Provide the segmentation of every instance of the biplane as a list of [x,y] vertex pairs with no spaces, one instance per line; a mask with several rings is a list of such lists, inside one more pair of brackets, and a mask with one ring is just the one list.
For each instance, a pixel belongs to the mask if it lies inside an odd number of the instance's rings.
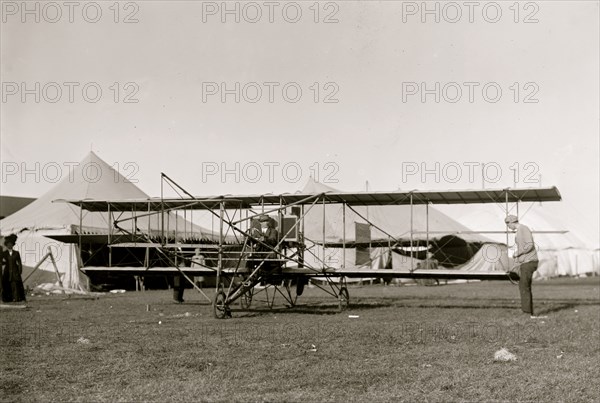
[[[529,202],[561,201],[561,195],[556,187],[488,189],[476,190],[364,192],[337,192],[247,195],[194,196],[163,173],[161,177],[161,198],[133,200],[60,200],[80,207],[80,223],[87,212],[101,212],[108,215],[108,227],[105,235],[78,233],[60,241],[78,243],[81,252],[84,244],[103,242],[108,245],[108,266],[87,265],[80,261],[81,270],[88,276],[104,273],[139,276],[162,274],[181,276],[212,303],[214,316],[219,319],[230,317],[234,303],[239,302],[242,309],[249,309],[255,296],[264,291],[269,307],[273,306],[276,295],[281,295],[292,308],[309,283],[337,299],[341,310],[349,305],[348,280],[362,278],[401,279],[433,279],[518,280],[518,275],[508,268],[492,271],[464,271],[445,268],[432,269],[427,266],[422,267],[417,263],[430,248],[437,232],[428,225],[429,205],[495,203],[504,206],[507,213],[512,203]],[[390,233],[358,209],[371,206],[406,206],[410,211],[410,231],[402,234]],[[374,247],[387,251],[395,251],[406,257],[407,264],[399,269],[391,267],[374,268],[369,265],[347,265],[347,250]],[[218,228],[207,237],[194,237],[190,228],[172,228],[169,221],[173,214],[187,219],[197,210],[208,212],[217,222]],[[369,228],[375,228],[381,236],[346,240],[346,212],[361,218]],[[343,233],[340,239],[329,239],[326,234],[326,206],[340,207]],[[113,264],[112,256],[118,248],[144,252],[139,266]],[[320,206],[322,233],[317,236],[305,232],[305,220],[316,206]],[[215,296],[210,299],[194,281],[194,276],[210,276],[215,278]],[[425,207],[427,222],[425,231],[413,227],[413,209],[418,206]],[[151,217],[160,224],[158,230],[140,229]],[[177,192],[178,197],[164,197],[163,182]],[[334,265],[328,253],[329,249],[336,249],[341,258]],[[275,240],[266,236],[265,225],[278,231]]]

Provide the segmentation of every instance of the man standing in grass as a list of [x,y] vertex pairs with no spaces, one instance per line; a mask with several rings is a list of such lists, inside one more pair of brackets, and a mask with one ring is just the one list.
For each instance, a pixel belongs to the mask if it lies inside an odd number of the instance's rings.
[[505,219],[505,223],[510,230],[516,231],[515,242],[517,250],[513,256],[515,266],[519,267],[518,271],[520,276],[519,285],[522,311],[534,317],[531,286],[533,274],[537,269],[538,265],[538,258],[532,234],[528,227],[518,222],[518,218],[513,215],[508,215]]

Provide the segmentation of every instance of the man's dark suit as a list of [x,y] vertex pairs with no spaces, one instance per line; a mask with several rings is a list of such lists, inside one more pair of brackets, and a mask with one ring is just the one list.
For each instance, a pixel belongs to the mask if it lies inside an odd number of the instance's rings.
[[[274,228],[270,227],[264,232],[260,229],[253,229],[251,233],[252,238],[251,241],[255,246],[254,251],[248,260],[247,267],[253,269],[261,263],[265,259],[273,259],[277,257],[275,253],[271,250],[276,246],[279,241],[278,231]],[[278,266],[275,262],[264,262],[261,268],[265,271],[269,271]]]

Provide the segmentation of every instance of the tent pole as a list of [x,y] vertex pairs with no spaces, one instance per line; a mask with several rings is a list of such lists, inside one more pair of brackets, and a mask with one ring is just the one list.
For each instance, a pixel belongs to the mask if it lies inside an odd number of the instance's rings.
[[164,184],[163,185],[164,179],[164,173],[161,172],[161,183],[160,185],[161,191],[161,239],[163,246],[166,242],[165,243],[164,225],[164,188],[163,190]]
[[[151,221],[152,217],[150,215],[151,209],[150,202],[148,202],[148,237],[153,243],[151,236]],[[147,269],[150,268],[150,249],[148,245],[146,248],[146,262],[145,266]]]
[[346,257],[346,203],[342,203],[343,219],[343,239],[342,264],[342,269],[345,269]]
[[83,259],[82,252],[83,254],[82,241],[82,227],[83,215],[84,207],[83,200],[80,207],[79,223],[78,238],[78,253],[79,257],[78,268],[83,268]]
[[170,211],[169,211],[166,216],[166,234],[167,240],[166,238],[165,242],[167,245],[169,241],[168,238],[170,231],[170,215],[171,217]]
[[426,253],[429,252],[429,202],[427,202],[426,205],[426,249],[427,249]]
[[323,206],[322,227],[322,237],[323,241],[322,248],[322,258],[323,268],[325,268],[325,238],[326,240],[325,233],[325,224],[326,220],[325,205],[325,197],[323,194],[322,206]]
[[111,242],[112,236],[111,238],[112,230],[112,222],[113,222],[112,218],[112,214],[110,206],[110,203],[108,203],[108,231],[109,259],[109,267],[112,267],[112,247]]
[[386,262],[384,268],[394,269],[393,268],[393,260],[391,242],[391,237],[388,236],[388,253],[386,257]]
[[223,258],[223,229],[224,207],[224,201],[220,201],[220,209],[219,232],[219,238],[218,261],[217,279],[216,283],[217,291],[218,293],[219,287],[221,274],[222,270]]
[[[506,233],[506,239],[507,253],[508,255],[509,241],[509,231],[508,224],[505,223]],[[508,187],[505,191],[505,195],[506,211],[506,215],[508,215],[509,211],[508,192]]]
[[299,260],[301,263],[299,264],[299,268],[303,268],[304,267],[303,262],[304,264],[304,236],[305,232],[304,219],[304,214],[305,212],[304,205],[301,205],[301,221],[302,219],[301,226],[301,232],[302,230],[301,236],[299,239],[301,240],[300,247],[301,248],[299,252]]
[[[283,227],[283,221],[286,211],[283,211],[283,199],[281,195],[279,198],[279,209],[278,213],[279,229],[279,236],[282,236],[284,230]],[[284,247],[279,249],[279,250],[283,249],[284,255],[287,255],[287,251],[285,247],[284,245]],[[283,263],[283,266],[286,266],[286,263]],[[235,212],[233,218],[235,219]],[[286,209],[287,211],[287,206]]]
[[49,256],[49,254],[47,254],[36,264],[31,272],[23,281],[24,284],[33,274],[41,265]]
[[136,213],[135,204],[132,204],[132,217],[131,221],[132,225],[132,230],[130,231],[134,234],[138,233],[137,232],[137,218]]
[[[71,273],[71,283],[73,283],[72,273],[74,272],[72,266],[72,260],[73,249],[72,244],[70,244],[68,245],[69,255],[69,273]],[[78,275],[77,287],[78,289],[81,288],[79,283],[79,277]]]
[[[52,264],[54,268],[57,279],[59,284],[61,288],[64,288],[56,263],[51,251],[50,247],[48,247],[48,254],[50,258]],[[63,292],[64,293],[65,293],[64,289]]]
[[413,252],[413,195],[411,191],[410,198],[410,248],[411,268],[411,273],[414,269]]

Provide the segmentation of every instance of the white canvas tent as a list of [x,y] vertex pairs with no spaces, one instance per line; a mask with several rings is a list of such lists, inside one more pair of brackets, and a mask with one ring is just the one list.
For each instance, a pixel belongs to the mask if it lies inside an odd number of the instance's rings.
[[[40,261],[50,248],[54,256],[65,287],[81,289],[83,285],[80,278],[79,268],[80,264],[77,244],[60,242],[47,237],[58,235],[87,234],[108,234],[108,213],[92,213],[84,211],[80,228],[80,209],[72,204],[53,201],[61,199],[145,199],[149,196],[92,152],[90,152],[62,181],[29,205],[0,221],[0,233],[3,237],[14,232],[18,237],[16,249],[20,251],[24,265],[33,267]],[[188,238],[214,240],[211,232],[192,223],[175,214],[167,214],[165,229],[166,233],[174,233],[176,228],[178,234],[186,233]],[[138,219],[134,224],[144,232],[158,232],[161,227],[158,214],[154,216]],[[43,264],[40,269],[50,271],[54,270],[49,261]],[[120,218],[126,218],[128,214],[122,214]],[[127,223],[122,225],[126,228]]]

